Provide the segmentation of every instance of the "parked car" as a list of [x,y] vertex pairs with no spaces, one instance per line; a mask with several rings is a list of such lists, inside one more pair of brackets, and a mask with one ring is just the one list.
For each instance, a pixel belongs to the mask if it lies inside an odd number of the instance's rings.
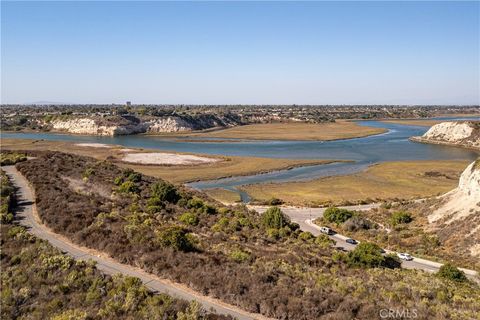
[[328,235],[334,234],[334,231],[328,227],[320,227],[320,232],[321,232]]
[[397,255],[400,259],[404,260],[409,261],[413,260],[413,258],[410,254],[406,253],[397,253]]
[[359,244],[357,243],[359,242],[353,239],[349,238],[345,240],[347,241],[346,242],[353,245]]

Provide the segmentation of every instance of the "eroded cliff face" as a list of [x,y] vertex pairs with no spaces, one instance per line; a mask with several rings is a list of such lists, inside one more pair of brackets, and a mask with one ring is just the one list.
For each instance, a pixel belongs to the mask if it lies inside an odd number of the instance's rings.
[[471,164],[465,169],[460,178],[458,187],[446,194],[440,197],[440,202],[436,209],[428,216],[428,220],[434,229],[436,229],[440,239],[461,251],[465,251],[474,256],[480,256],[480,159]]
[[454,145],[476,149],[480,149],[480,122],[465,121],[467,122],[443,122],[433,126],[421,137],[413,137],[412,140],[422,142],[430,143]]
[[148,133],[158,133],[173,132],[190,131],[194,129],[194,126],[190,123],[178,117],[167,117],[163,118],[158,118],[147,121],[144,124]]
[[100,117],[94,118],[87,117],[55,120],[43,126],[49,129],[56,131],[62,131],[77,134],[102,135],[106,136],[123,135],[127,135],[141,133],[162,133],[201,130],[216,127],[226,127],[240,124],[239,119],[231,119],[227,117],[221,117],[214,115],[203,115],[191,116],[187,115],[177,116],[152,117],[140,119],[133,116],[124,115],[115,117],[103,118]]
[[51,123],[53,130],[61,131],[65,131],[71,133],[77,134],[100,135],[104,136],[125,135],[133,134],[138,133],[145,132],[145,128],[144,125],[140,124],[129,123],[125,124],[103,124],[93,119],[87,118],[75,118],[77,119],[61,120],[56,120]]

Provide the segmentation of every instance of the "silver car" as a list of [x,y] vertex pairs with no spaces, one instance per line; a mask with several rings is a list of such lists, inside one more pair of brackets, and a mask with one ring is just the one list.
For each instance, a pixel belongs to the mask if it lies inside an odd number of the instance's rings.
[[409,261],[413,260],[413,258],[410,254],[406,253],[397,253],[397,255],[400,259],[404,260]]

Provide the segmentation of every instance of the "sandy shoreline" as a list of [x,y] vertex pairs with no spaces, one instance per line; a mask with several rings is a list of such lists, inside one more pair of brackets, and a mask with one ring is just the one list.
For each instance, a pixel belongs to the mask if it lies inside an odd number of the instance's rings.
[[467,146],[455,143],[437,140],[426,139],[421,137],[417,137],[416,136],[408,138],[411,141],[420,143],[429,144],[444,145],[461,148],[467,149],[475,151],[480,151],[480,148],[479,148],[472,146]]

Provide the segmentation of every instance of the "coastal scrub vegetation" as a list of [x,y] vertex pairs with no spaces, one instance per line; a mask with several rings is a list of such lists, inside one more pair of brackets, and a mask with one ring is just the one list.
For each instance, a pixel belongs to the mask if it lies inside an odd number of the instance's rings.
[[393,213],[390,219],[390,223],[392,226],[396,226],[400,224],[406,223],[410,223],[413,219],[410,213],[402,211],[398,211]]
[[335,207],[328,207],[330,208],[326,209],[323,216],[326,221],[331,222],[335,222],[333,223],[339,224],[343,223],[352,217],[353,217],[354,213],[352,211]]
[[[244,206],[223,206],[204,194],[181,186],[173,186],[162,180],[142,175],[129,179],[132,174],[106,161],[54,152],[36,153],[36,158],[16,165],[35,188],[38,212],[43,222],[55,231],[82,245],[105,252],[119,261],[186,285],[199,292],[238,306],[245,310],[271,317],[286,319],[316,319],[324,317],[335,319],[370,319],[378,316],[378,309],[416,307],[420,318],[471,318],[480,312],[480,291],[478,285],[471,282],[458,282],[454,287],[448,281],[421,271],[388,268],[376,259],[376,249],[370,246],[352,255],[351,261],[358,263],[359,268],[329,245],[330,241],[325,235],[317,237],[302,231],[277,208],[270,209],[268,214],[260,215]],[[92,192],[85,194],[72,187],[69,181],[82,181]],[[118,187],[128,181],[132,182],[136,192],[119,192]],[[81,177],[87,168],[93,169],[87,181]]]
[[450,263],[445,263],[447,264],[442,265],[439,270],[437,274],[439,277],[459,282],[463,282],[467,281],[467,278],[464,272],[460,270],[456,267]]
[[[109,276],[101,273],[96,267],[95,261],[76,260],[64,254],[45,241],[37,238],[21,226],[17,225],[11,210],[14,205],[14,189],[5,173],[1,170],[2,202],[1,246],[1,309],[0,314],[2,319],[52,319],[56,320],[71,319],[209,319],[230,319],[230,317],[222,316],[207,312],[196,302],[188,302],[173,298],[165,294],[155,294],[149,291],[138,278],[119,275]],[[9,212],[9,220],[4,219],[4,212]]]
[[475,244],[475,236],[467,236],[470,225],[476,223],[475,218],[467,218],[461,223],[455,224],[446,224],[444,228],[432,229],[427,216],[438,204],[438,200],[430,199],[421,202],[415,201],[386,202],[379,207],[364,211],[358,211],[350,218],[343,223],[337,224],[324,218],[315,219],[315,223],[321,226],[328,226],[335,229],[340,228],[343,234],[361,241],[373,242],[387,249],[402,252],[407,252],[413,255],[441,262],[455,261],[456,265],[464,268],[480,270],[480,261],[468,251],[468,247]]
[[12,152],[3,152],[1,153],[0,154],[0,165],[3,166],[9,165],[13,165],[19,162],[25,161],[28,159],[27,158],[24,154],[20,153]]
[[2,170],[0,170],[0,196],[1,194],[0,201],[0,220],[2,224],[12,222],[14,217],[12,211],[12,207],[15,203],[15,198],[14,189],[10,182],[6,173]]
[[208,313],[203,310],[197,302],[188,302],[176,299],[164,294],[153,294],[141,283],[140,279],[121,275],[107,276],[96,269],[94,261],[75,260],[59,251],[46,242],[35,237],[27,232],[24,228],[10,224],[2,224],[1,285],[2,289],[1,302],[1,319],[21,319],[25,318],[62,320],[67,319],[229,319],[231,318]]

